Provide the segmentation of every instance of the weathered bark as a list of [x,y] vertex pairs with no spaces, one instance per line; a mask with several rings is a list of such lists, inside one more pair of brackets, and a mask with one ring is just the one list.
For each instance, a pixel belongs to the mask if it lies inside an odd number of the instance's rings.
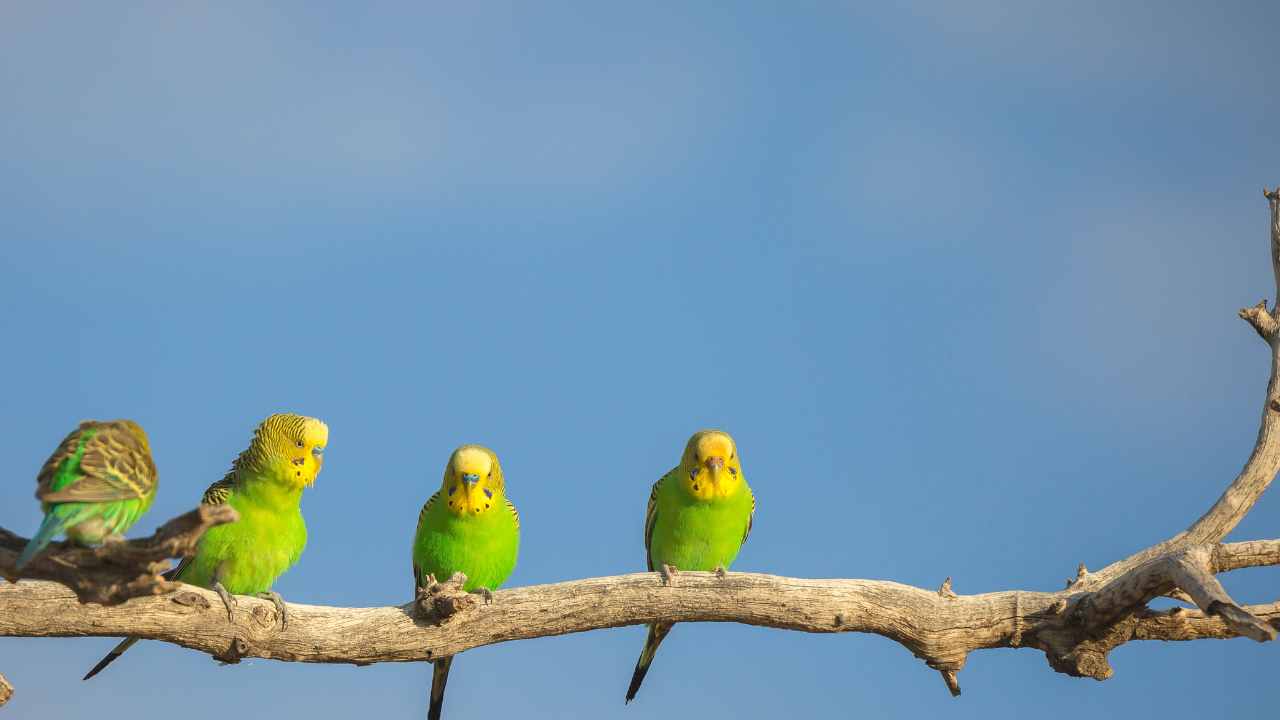
[[[208,653],[226,661],[252,657],[294,661],[363,664],[376,662],[429,660],[494,643],[654,622],[727,621],[817,633],[862,632],[879,634],[899,642],[937,669],[957,671],[969,651],[982,648],[1060,646],[1089,638],[1088,629],[1058,605],[1086,595],[1069,589],[1054,593],[1011,591],[949,597],[938,592],[887,581],[789,578],[763,574],[682,572],[672,584],[665,586],[657,573],[641,573],[495,591],[491,604],[463,593],[441,610],[441,599],[456,591],[447,588],[400,607],[346,608],[290,604],[288,629],[279,630],[270,601],[240,597],[233,624],[228,622],[221,602],[213,592],[188,585],[169,595],[144,597],[113,607],[80,604],[73,593],[56,583],[26,582],[0,587],[0,636],[133,636],[163,640]],[[1184,627],[1175,637],[1160,613],[1134,613],[1133,634],[1146,625],[1148,638],[1186,639],[1235,636],[1235,632],[1210,621]],[[1279,614],[1274,606],[1261,606],[1268,620]],[[1234,558],[1236,546],[1226,545],[1219,552]],[[1267,558],[1268,564],[1280,564],[1279,554]],[[1184,618],[1202,617],[1182,610]]]
[[197,541],[209,527],[233,521],[239,517],[231,506],[202,505],[196,509],[169,521],[150,537],[128,541],[113,541],[90,549],[66,542],[53,542],[20,572],[16,568],[16,560],[29,540],[0,527],[0,576],[13,582],[17,577],[52,580],[64,584],[76,591],[82,601],[109,605],[121,603],[133,597],[169,592],[179,587],[181,583],[169,582],[161,576],[171,565],[170,558],[186,556],[194,552]]
[[[1057,672],[1102,680],[1113,675],[1106,656],[1115,647],[1133,640],[1181,641],[1246,636],[1262,642],[1275,639],[1280,628],[1280,602],[1242,607],[1232,600],[1214,575],[1241,568],[1280,564],[1280,539],[1219,544],[1255,504],[1280,469],[1280,321],[1264,302],[1239,312],[1269,345],[1272,363],[1257,442],[1243,469],[1209,511],[1180,534],[1091,573],[1082,564],[1064,589],[1053,592],[1013,590],[974,595],[957,595],[948,577],[937,591],[887,581],[789,578],[763,574],[682,572],[668,585],[652,572],[501,590],[489,601],[461,592],[459,577],[423,588],[413,602],[397,607],[354,608],[290,605],[288,628],[277,625],[271,602],[242,597],[230,623],[216,594],[205,589],[166,583],[157,576],[160,550],[187,553],[205,526],[228,518],[201,516],[202,525],[170,533],[168,547],[155,538],[143,542],[133,563],[116,561],[125,542],[94,551],[62,546],[31,566],[31,577],[46,577],[71,586],[39,581],[0,585],[0,636],[131,636],[168,641],[233,663],[244,656],[293,661],[359,664],[432,660],[494,643],[654,622],[734,622],[809,632],[866,632],[896,640],[940,674],[951,693],[959,695],[958,674],[972,650],[1022,646],[1041,650]],[[1280,192],[1266,192],[1271,211],[1271,252],[1280,297]],[[16,540],[0,531],[0,572],[11,574]],[[1146,603],[1163,595],[1195,604],[1198,609],[1150,610]],[[136,595],[122,606],[84,604],[84,600],[115,602]],[[94,589],[106,564],[108,590]]]

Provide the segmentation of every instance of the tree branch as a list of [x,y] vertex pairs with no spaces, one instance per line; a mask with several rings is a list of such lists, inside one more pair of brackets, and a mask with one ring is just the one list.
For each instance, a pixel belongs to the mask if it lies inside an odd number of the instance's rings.
[[55,542],[37,556],[20,572],[16,567],[16,560],[29,540],[0,527],[0,576],[12,582],[19,577],[51,580],[64,584],[76,591],[81,601],[110,605],[124,602],[130,598],[169,592],[181,584],[165,580],[161,574],[171,567],[171,558],[188,556],[194,552],[197,541],[209,527],[233,521],[239,517],[231,506],[201,505],[196,509],[169,521],[148,538],[108,542],[91,549],[66,542]]
[[[1280,333],[1280,321],[1275,310],[1268,310],[1264,299],[1258,305],[1240,310],[1238,315],[1248,321],[1269,346],[1271,358],[1271,368],[1267,391],[1264,399],[1260,427],[1255,445],[1242,470],[1210,509],[1186,530],[1165,541],[1111,564],[1096,574],[1095,582],[1111,581],[1141,564],[1176,549],[1221,542],[1247,514],[1280,471]],[[1276,287],[1276,297],[1280,300],[1280,186],[1275,190],[1262,190],[1270,208],[1270,255]]]
[[5,705],[13,695],[14,691],[13,687],[1,673],[0,676],[0,706]]
[[[940,674],[952,694],[959,695],[958,673],[973,650],[1003,647],[1040,649],[1057,672],[1102,680],[1113,675],[1107,653],[1133,639],[1177,641],[1246,636],[1262,642],[1276,638],[1280,623],[1280,603],[1240,607],[1230,597],[1214,575],[1241,568],[1280,564],[1280,539],[1219,544],[1249,511],[1280,470],[1280,319],[1264,302],[1239,312],[1267,342],[1273,361],[1257,441],[1243,469],[1208,512],[1180,534],[1091,573],[1082,564],[1064,589],[1054,592],[1014,590],[957,596],[949,578],[935,591],[888,581],[800,579],[761,574],[683,572],[669,585],[651,572],[501,590],[488,603],[462,592],[460,576],[423,588],[412,602],[396,607],[352,608],[292,605],[287,629],[277,624],[271,602],[242,597],[229,623],[217,595],[209,590],[165,581],[159,574],[167,557],[188,554],[207,526],[236,519],[230,509],[203,507],[166,525],[151,538],[89,549],[57,544],[30,565],[26,577],[56,580],[0,585],[0,636],[128,636],[165,641],[208,653],[228,663],[251,657],[291,661],[360,664],[432,660],[495,643],[655,622],[732,622],[817,633],[858,632],[877,634],[898,642]],[[1266,192],[1271,212],[1271,256],[1280,297],[1280,189]],[[12,578],[14,561],[25,540],[0,529],[0,573]],[[1155,612],[1145,605],[1159,595],[1186,599],[1200,608]],[[0,677],[0,703],[7,686]]]
[[[74,593],[55,583],[25,582],[0,587],[0,636],[131,636],[168,641],[232,662],[248,656],[291,661],[358,664],[432,660],[488,644],[655,622],[724,621],[817,633],[866,632],[894,639],[943,675],[949,688],[959,689],[955,676],[972,650],[999,647],[1035,647],[1060,656],[1097,639],[1096,627],[1126,622],[1124,636],[1105,650],[1132,639],[1156,639],[1172,633],[1170,621],[1139,608],[1083,623],[1065,608],[1091,595],[1070,588],[1054,593],[1015,591],[953,596],[888,581],[789,578],[763,574],[682,572],[675,583],[665,586],[656,573],[643,573],[499,590],[490,605],[468,595],[463,603],[456,599],[458,579],[421,592],[418,599],[401,607],[345,608],[291,604],[289,627],[280,631],[270,601],[240,597],[232,625],[214,592],[187,585],[168,595],[140,597],[115,608],[80,604]],[[1280,553],[1260,552],[1258,543],[1239,543],[1204,551],[1205,563],[1216,557],[1229,568],[1280,563]],[[1179,626],[1177,638],[1236,636],[1241,631],[1209,603],[1211,620]],[[1071,674],[1087,674],[1069,663],[1058,669]],[[1144,592],[1151,597],[1159,582],[1148,581]],[[1270,623],[1280,610],[1264,605]],[[1265,548],[1280,547],[1280,541],[1267,541]],[[1116,602],[1141,602],[1128,597]]]

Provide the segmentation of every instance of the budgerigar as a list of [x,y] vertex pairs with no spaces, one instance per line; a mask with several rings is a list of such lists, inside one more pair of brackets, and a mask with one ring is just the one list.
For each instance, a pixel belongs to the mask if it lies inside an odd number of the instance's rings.
[[[654,483],[649,498],[644,529],[647,566],[650,571],[659,570],[668,582],[678,570],[714,571],[723,573],[735,559],[751,528],[755,505],[754,497],[745,479],[734,441],[727,433],[716,430],[703,430],[694,434],[688,441],[679,465]],[[660,644],[673,627],[670,623],[650,625],[644,647],[636,665],[626,696],[627,703],[635,697]]]
[[[478,445],[463,445],[453,452],[445,468],[441,487],[426,502],[421,510],[413,542],[412,555],[415,589],[429,584],[428,574],[443,582],[459,571],[466,575],[464,590],[489,594],[506,580],[515,567],[519,542],[519,518],[516,508],[506,496],[504,477],[498,458],[493,451]],[[453,657],[434,660],[428,719],[439,720],[441,713],[444,693]]]
[[[294,414],[273,414],[257,426],[249,447],[238,456],[226,476],[209,487],[203,495],[202,504],[230,504],[240,515],[236,522],[212,527],[201,537],[194,555],[185,559],[165,577],[218,591],[231,621],[236,604],[233,594],[256,595],[273,600],[281,626],[287,625],[287,611],[282,598],[270,588],[276,579],[297,562],[306,545],[307,533],[299,504],[303,488],[313,485],[323,465],[323,453],[328,441],[328,426],[317,419]],[[138,638],[126,638],[84,676],[86,680],[98,673],[135,643]]]
[[101,543],[106,537],[124,533],[150,508],[158,485],[158,478],[147,437],[141,426],[131,420],[121,419],[112,421],[84,421],[65,438],[44,464],[38,475],[36,497],[41,501],[45,516],[37,532],[18,557],[17,568],[21,569],[59,534],[65,532],[69,540],[86,545]]

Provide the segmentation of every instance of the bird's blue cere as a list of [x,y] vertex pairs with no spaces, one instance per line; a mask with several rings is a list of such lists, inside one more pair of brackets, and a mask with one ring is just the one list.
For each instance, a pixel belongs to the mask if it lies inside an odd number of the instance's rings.
[[463,481],[470,486],[476,484],[479,479],[479,475],[474,473],[467,473],[462,475]]

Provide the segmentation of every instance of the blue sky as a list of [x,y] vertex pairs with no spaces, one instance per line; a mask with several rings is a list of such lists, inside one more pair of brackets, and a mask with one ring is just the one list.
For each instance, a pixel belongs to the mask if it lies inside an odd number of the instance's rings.
[[[325,418],[332,432],[325,470],[302,504],[312,535],[306,555],[276,586],[291,601],[348,605],[400,604],[410,597],[408,550],[416,514],[454,445],[481,441],[500,453],[526,528],[514,585],[641,570],[643,510],[650,483],[675,463],[687,434],[709,424],[735,433],[760,507],[737,568],[800,576],[885,578],[931,587],[951,575],[959,592],[1057,588],[1081,560],[1095,568],[1182,529],[1209,506],[1242,464],[1252,444],[1268,366],[1266,350],[1234,311],[1272,293],[1261,186],[1280,182],[1279,99],[1267,86],[1275,39],[1257,3],[976,3],[490,4],[27,4],[0,7],[0,327],[7,429],[0,437],[0,524],[28,533],[38,524],[33,475],[60,438],[81,418],[134,417],[149,430],[163,483],[139,534],[195,504],[269,412],[290,410]],[[1111,715],[1271,717],[1280,648],[1245,641],[1126,645],[1112,655],[1116,676],[1103,684],[1054,674],[1036,650],[975,652],[961,676],[960,700],[903,648],[878,636],[819,636],[706,623],[676,627],[633,705],[621,699],[645,631],[636,627],[482,648],[459,657],[449,688],[446,717],[744,718],[794,713],[875,718]],[[109,639],[0,640],[0,669],[15,683],[17,717],[80,718],[87,708],[131,708],[134,718],[167,717],[174,703],[196,718],[416,716],[425,709],[425,665],[323,666],[252,661],[228,668],[177,647],[145,642],[92,683],[77,680],[112,644]],[[1239,601],[1276,600],[1274,571],[1248,570],[1223,577]],[[1233,537],[1277,537],[1280,500],[1266,495]]]

